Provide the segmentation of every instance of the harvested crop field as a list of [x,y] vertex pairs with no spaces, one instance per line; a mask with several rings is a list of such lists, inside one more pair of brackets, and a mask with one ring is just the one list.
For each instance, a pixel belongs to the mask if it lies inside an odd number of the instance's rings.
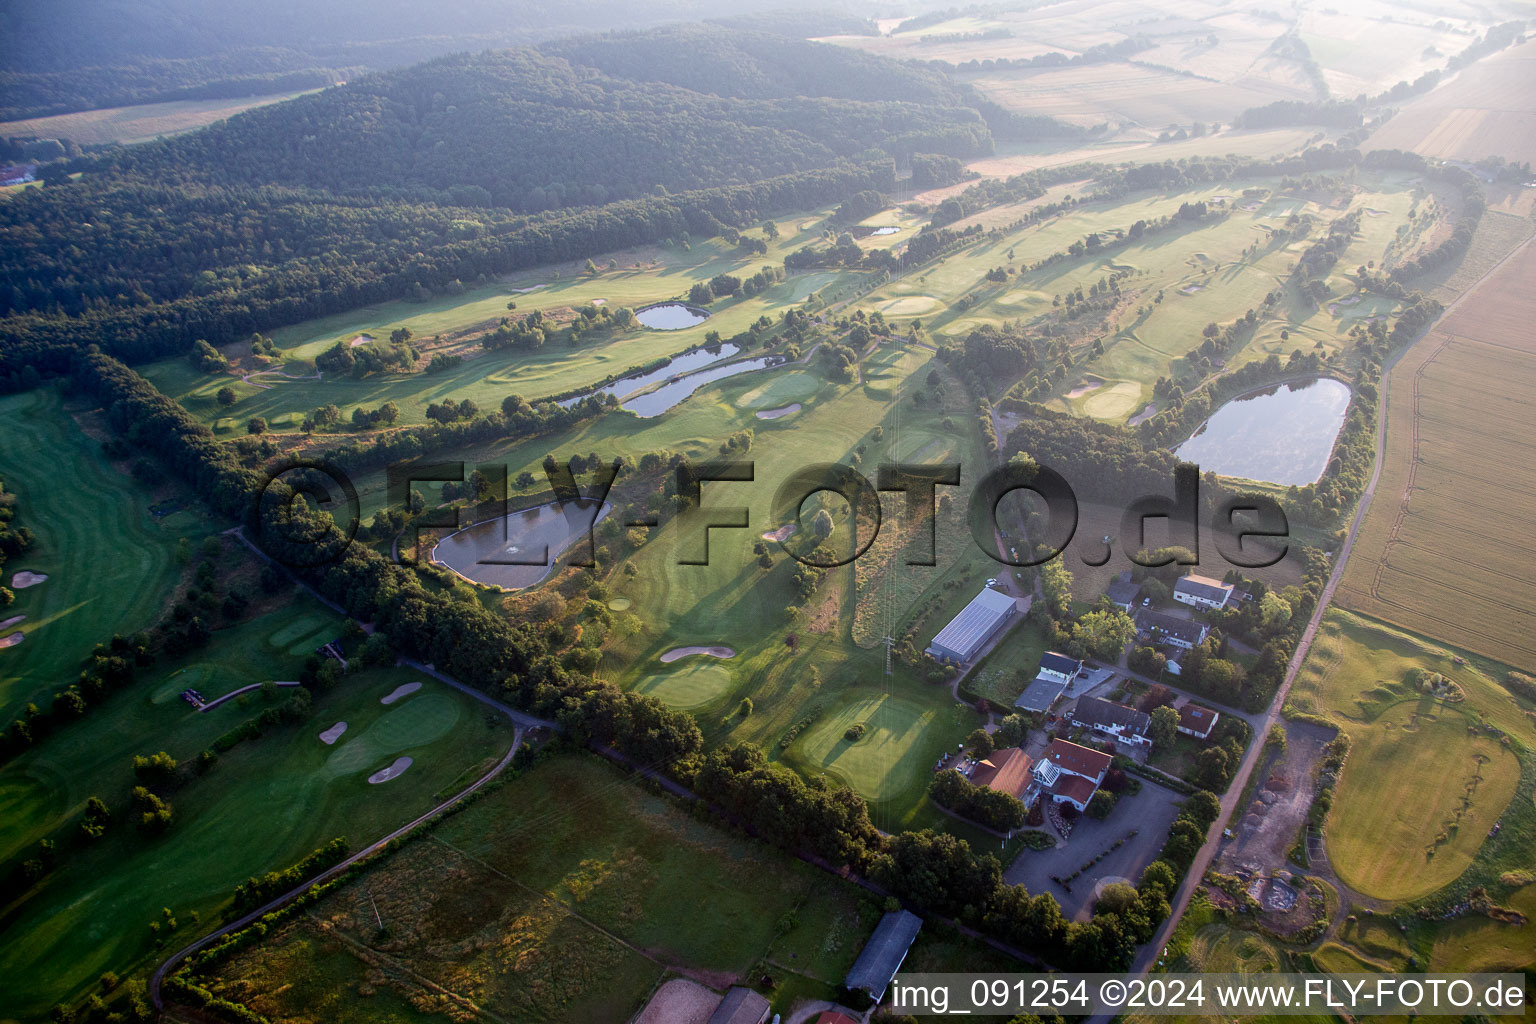
[[1386,444],[1382,474],[1337,598],[1342,605],[1520,667],[1536,668],[1536,639],[1527,627],[1536,617],[1536,596],[1515,552],[1529,552],[1529,524],[1536,515],[1536,443],[1530,431],[1529,397],[1536,388],[1536,342],[1528,328],[1536,318],[1536,298],[1527,285],[1536,275],[1536,247],[1528,243],[1489,276],[1397,363],[1389,378]]
[[1536,161],[1536,106],[1532,102],[1531,82],[1536,79],[1536,39],[1491,56],[1462,71],[1454,79],[1403,106],[1399,113],[1373,134],[1365,145],[1365,149],[1400,148],[1428,156],[1475,161],[1490,156],[1501,156],[1512,162]]

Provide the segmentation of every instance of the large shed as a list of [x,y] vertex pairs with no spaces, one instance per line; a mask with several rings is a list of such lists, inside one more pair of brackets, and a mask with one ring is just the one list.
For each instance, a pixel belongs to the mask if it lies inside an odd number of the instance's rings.
[[971,660],[989,640],[1001,630],[1017,612],[1017,602],[1009,594],[986,587],[962,609],[933,639],[926,652],[935,658],[963,663]]
[[902,910],[885,914],[845,979],[845,988],[851,991],[862,989],[868,993],[874,1002],[878,1003],[900,967],[922,924],[922,919],[908,911]]

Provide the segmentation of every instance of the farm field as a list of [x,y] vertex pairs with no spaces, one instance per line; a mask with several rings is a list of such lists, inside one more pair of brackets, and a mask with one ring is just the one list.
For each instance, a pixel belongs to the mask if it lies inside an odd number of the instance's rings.
[[1536,300],[1523,284],[1536,274],[1536,247],[1527,244],[1490,276],[1396,364],[1388,380],[1387,434],[1381,479],[1337,598],[1343,606],[1455,644],[1529,671],[1536,667],[1536,641],[1526,627],[1536,614],[1536,600],[1511,553],[1528,550],[1528,526],[1536,499],[1536,466],[1528,429],[1528,396],[1536,381],[1536,347],[1527,328],[1536,312]]
[[[183,360],[166,360],[144,368],[145,376],[222,435],[243,433],[249,417],[263,416],[276,432],[297,431],[305,414],[320,405],[337,404],[347,421],[355,407],[375,408],[389,400],[400,406],[400,423],[424,423],[426,406],[444,398],[473,399],[483,410],[499,409],[501,400],[514,392],[532,400],[573,392],[652,361],[703,345],[708,331],[731,337],[765,314],[775,319],[819,291],[831,298],[863,276],[858,271],[812,271],[796,274],[756,296],[715,302],[710,318],[695,327],[678,330],[635,329],[573,346],[555,340],[535,352],[512,350],[484,353],[476,339],[506,316],[522,316],[534,310],[569,320],[575,308],[591,302],[635,308],[685,296],[692,285],[723,273],[749,276],[765,264],[782,267],[784,255],[821,237],[828,211],[778,221],[782,234],[765,255],[746,255],[716,237],[689,246],[655,246],[597,257],[603,272],[593,277],[578,263],[541,268],[466,289],[462,295],[436,297],[423,302],[397,300],[272,331],[287,376],[266,376],[243,382],[238,375],[254,370],[245,344],[226,345],[226,353],[240,373],[207,375]],[[347,377],[316,378],[313,359],[338,343],[348,345],[363,334],[384,340],[398,327],[409,327],[419,346],[440,337],[447,343],[431,349],[465,357],[461,365],[431,374],[376,374],[360,380]],[[234,406],[219,405],[215,393],[229,385],[239,398]]]
[[28,393],[0,398],[0,434],[5,440],[4,463],[0,470],[7,491],[17,494],[19,521],[36,535],[32,548],[6,565],[7,572],[30,571],[48,576],[47,581],[16,592],[15,602],[0,613],[2,619],[24,614],[27,618],[4,632],[22,632],[23,643],[0,651],[0,712],[8,723],[29,700],[42,703],[76,676],[95,644],[117,632],[128,634],[152,624],[163,611],[162,603],[182,571],[176,560],[179,541],[201,537],[209,529],[199,511],[188,509],[156,519],[149,510],[155,496],[105,459],[98,444],[86,435],[53,389],[38,389]]
[[[1293,707],[1329,716],[1350,736],[1351,747],[1326,829],[1329,858],[1343,881],[1368,897],[1397,902],[1429,896],[1454,882],[1459,892],[1481,883],[1502,892],[1504,873],[1534,868],[1528,838],[1536,829],[1532,790],[1536,769],[1529,752],[1535,726],[1524,707],[1502,686],[1503,666],[1465,656],[1386,625],[1336,610],[1329,612],[1289,698]],[[1405,678],[1414,669],[1440,673],[1453,682],[1461,699],[1442,700],[1414,689]]]
[[1404,104],[1399,112],[1371,135],[1364,145],[1370,148],[1400,148],[1433,157],[1473,161],[1496,155],[1512,162],[1536,162],[1536,108],[1531,107],[1529,85],[1536,74],[1536,39],[1511,47],[1475,63],[1435,89]]
[[[199,714],[177,696],[190,685],[211,699],[252,682],[296,679],[309,650],[340,633],[340,619],[309,599],[297,598],[284,609],[218,632],[208,646],[186,658],[158,663],[129,688],[0,768],[0,805],[9,824],[2,853],[9,860],[48,837],[58,844],[58,865],[42,884],[7,909],[7,942],[0,954],[0,982],[8,994],[0,1019],[39,1019],[54,1003],[80,995],[107,969],[124,974],[177,947],[186,935],[209,927],[245,878],[288,866],[340,835],[357,849],[467,785],[507,750],[513,732],[504,719],[488,718],[484,704],[435,682],[390,707],[379,698],[420,677],[401,669],[363,670],[318,693],[303,721],[270,726],[261,737],[235,743],[203,774],[193,774],[166,795],[175,817],[164,835],[144,832],[131,821],[132,757],[164,750],[185,764],[271,705],[259,690]],[[114,812],[105,837],[89,845],[78,837],[78,822],[89,797],[100,796]],[[370,786],[366,777],[403,754],[415,759],[407,771],[386,783]],[[168,906],[183,930],[156,940],[148,928]],[[348,729],[330,746],[318,736],[343,720]],[[280,688],[274,700],[286,700],[293,691]]]
[[637,788],[610,765],[590,755],[562,754],[550,757],[383,861],[212,972],[211,988],[240,999],[270,1019],[305,1021],[441,1020],[469,1009],[508,1020],[615,1021],[627,1019],[666,976],[686,976],[719,991],[766,973],[776,979],[774,1010],[787,1013],[793,997],[830,998],[880,915],[875,898],[840,880],[689,815],[671,802]]
[[65,138],[83,146],[94,146],[114,143],[131,144],[188,132],[227,118],[246,110],[279,102],[306,94],[309,90],[233,99],[184,100],[106,108],[0,123],[0,137],[22,137]]

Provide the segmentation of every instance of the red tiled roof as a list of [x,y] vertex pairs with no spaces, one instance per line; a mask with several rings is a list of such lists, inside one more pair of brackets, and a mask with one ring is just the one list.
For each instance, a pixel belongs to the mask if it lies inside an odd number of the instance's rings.
[[1203,736],[1209,732],[1218,716],[1218,712],[1189,702],[1179,709],[1179,726]]
[[1045,757],[1065,770],[1090,778],[1099,778],[1114,763],[1111,755],[1056,738],[1047,749]]
[[1063,773],[1059,777],[1056,784],[1052,788],[1052,792],[1062,796],[1068,797],[1080,804],[1085,804],[1091,799],[1098,787],[1096,783],[1080,776]]
[[1021,748],[1013,747],[994,752],[988,759],[981,762],[972,772],[971,781],[976,785],[1007,793],[1017,798],[1021,797],[1030,784],[1033,761]]

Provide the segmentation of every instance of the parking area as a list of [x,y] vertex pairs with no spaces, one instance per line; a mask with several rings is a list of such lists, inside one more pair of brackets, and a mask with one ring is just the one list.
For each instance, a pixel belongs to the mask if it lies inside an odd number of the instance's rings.
[[[1070,919],[1086,920],[1090,913],[1098,883],[1125,880],[1134,883],[1148,864],[1155,860],[1176,815],[1181,796],[1173,791],[1143,779],[1140,794],[1124,796],[1106,820],[1098,821],[1084,815],[1077,820],[1069,840],[1048,851],[1023,850],[1005,872],[1006,882],[1024,884],[1031,893],[1050,892],[1062,906],[1063,913]],[[1055,876],[1065,879],[1106,850],[1106,856],[1070,882],[1070,891],[1051,879]],[[1113,844],[1124,839],[1117,849]],[[1136,836],[1126,838],[1134,829]]]

